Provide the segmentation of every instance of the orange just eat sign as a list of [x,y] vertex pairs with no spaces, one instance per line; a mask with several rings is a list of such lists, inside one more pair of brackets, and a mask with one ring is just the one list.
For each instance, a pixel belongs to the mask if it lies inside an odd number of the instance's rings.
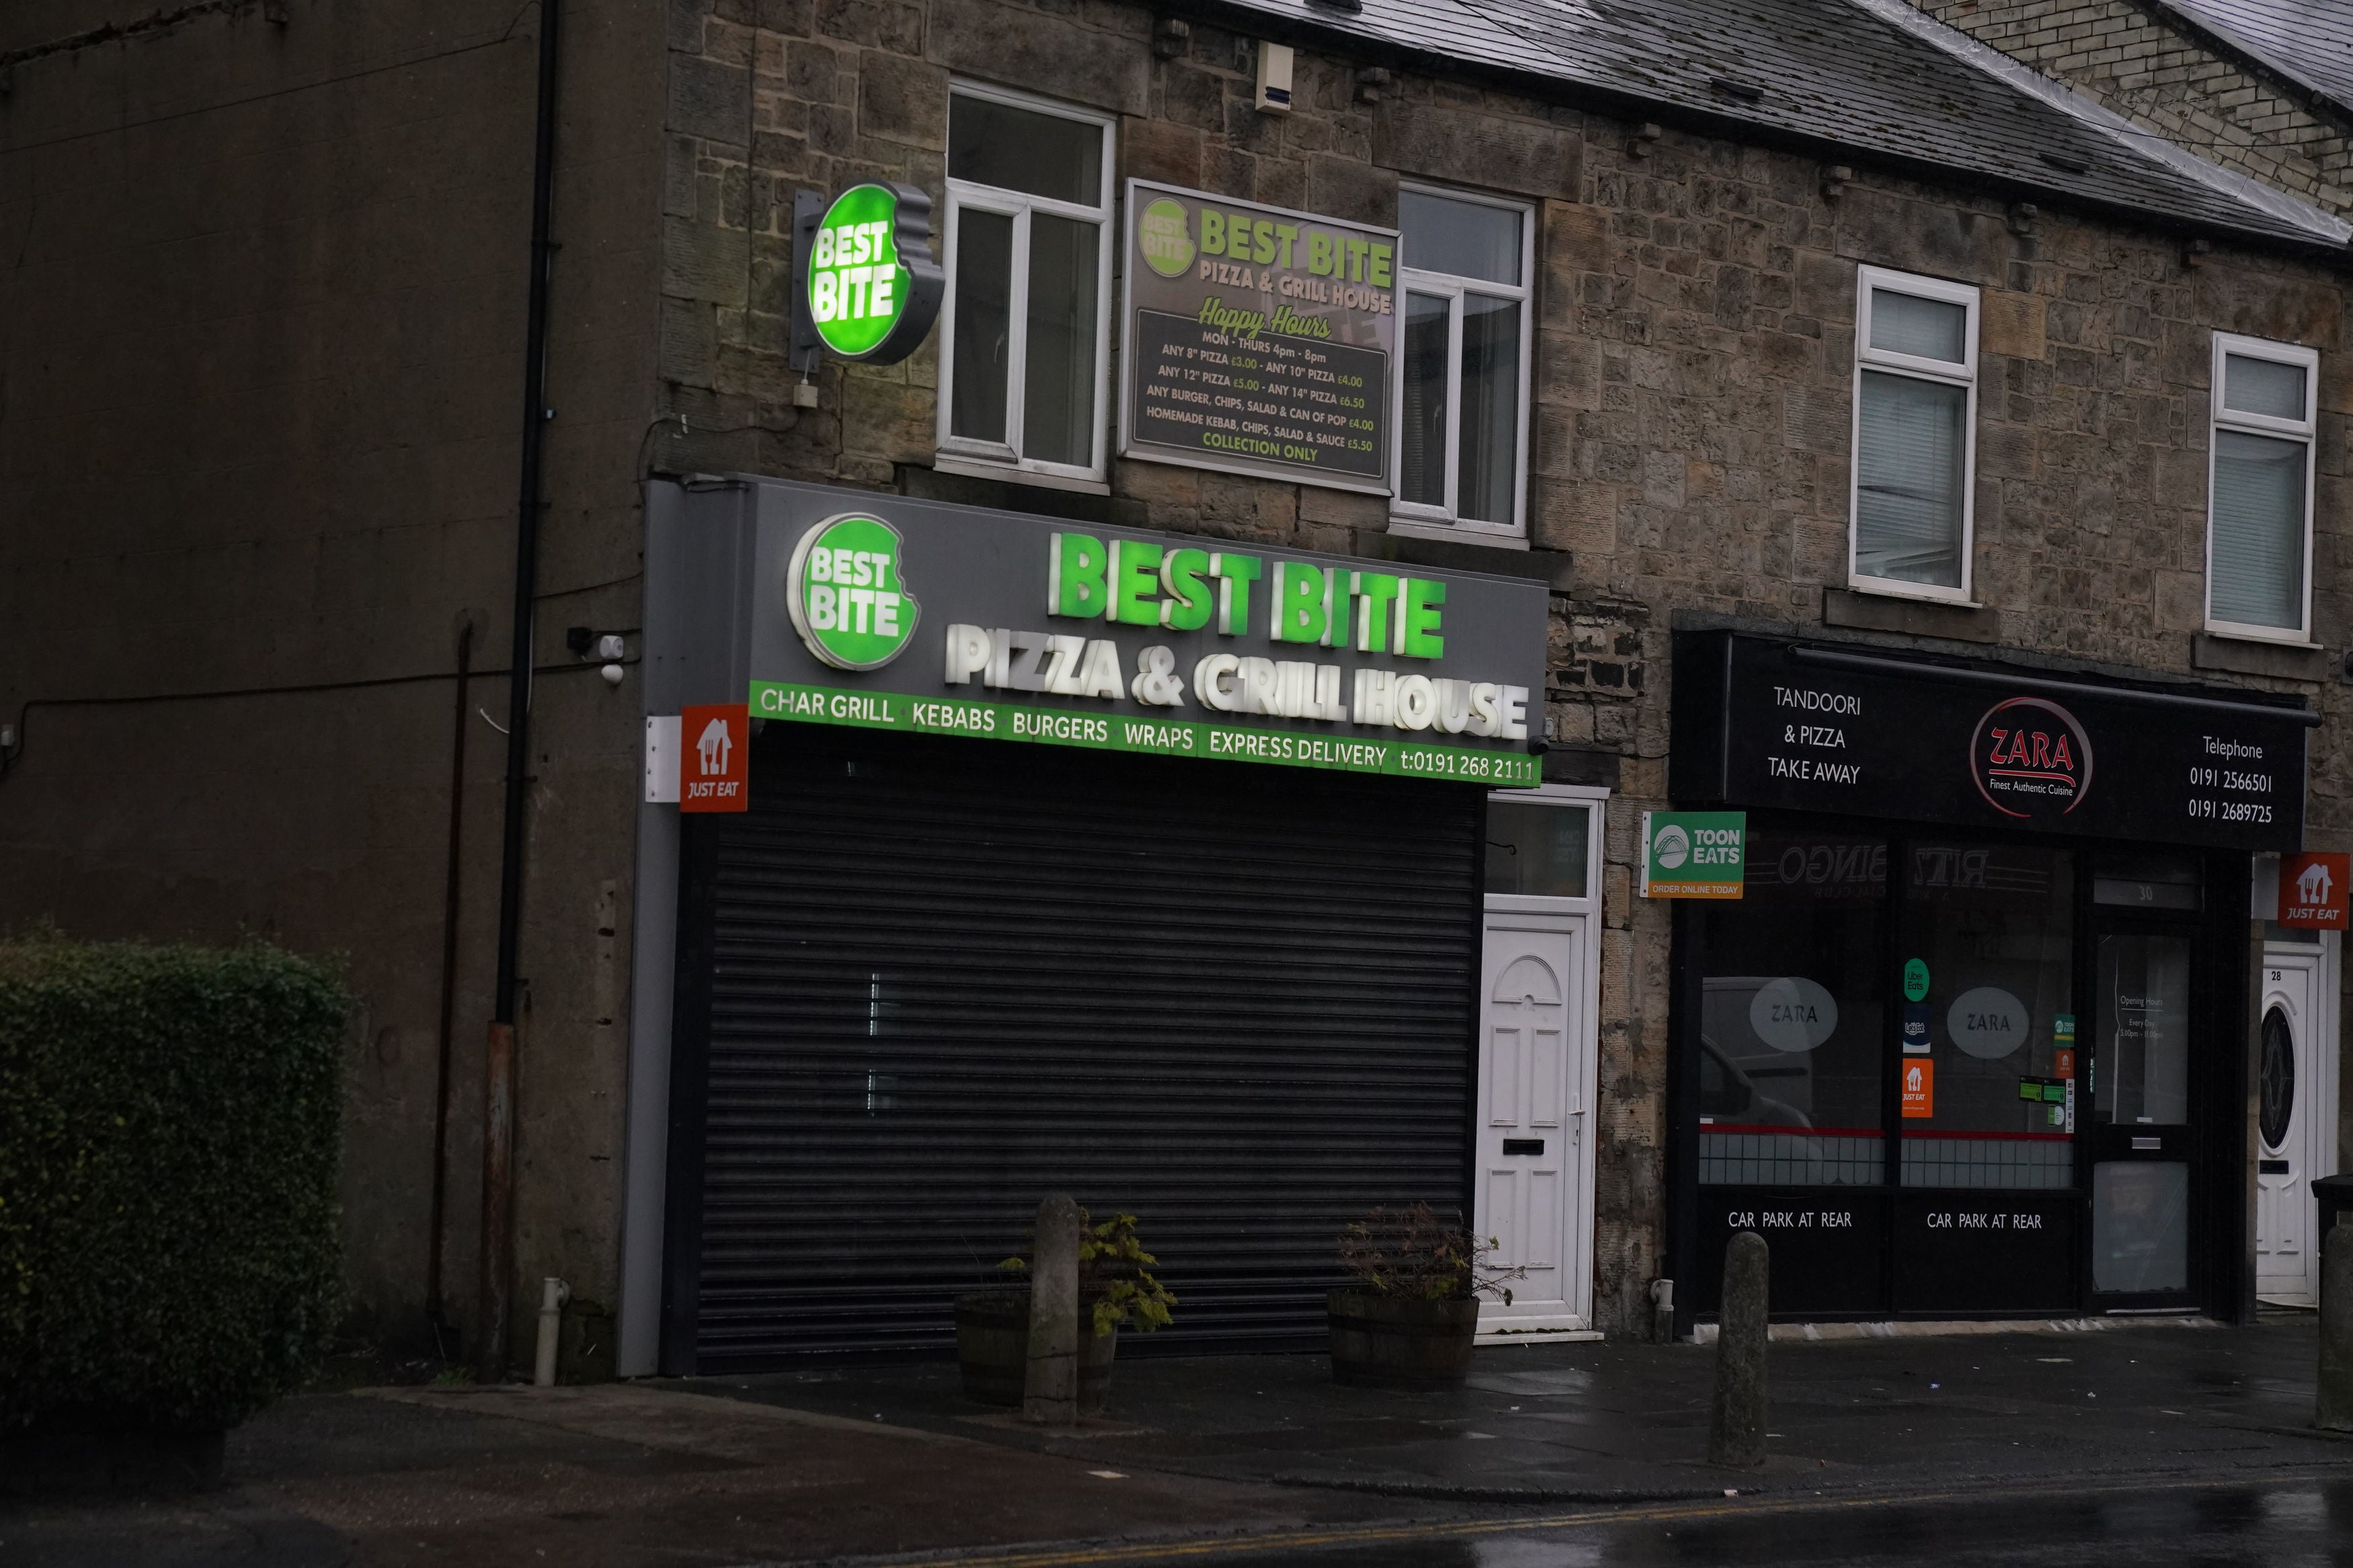
[[2353,855],[2306,851],[2282,855],[2279,872],[2277,921],[2283,927],[2347,931],[2348,864],[2353,862]]
[[1902,1068],[1901,1091],[1901,1113],[1904,1118],[1934,1118],[1934,1061],[1926,1059],[1913,1058],[1905,1061]]
[[744,703],[688,706],[681,710],[679,805],[682,813],[748,812],[748,708]]

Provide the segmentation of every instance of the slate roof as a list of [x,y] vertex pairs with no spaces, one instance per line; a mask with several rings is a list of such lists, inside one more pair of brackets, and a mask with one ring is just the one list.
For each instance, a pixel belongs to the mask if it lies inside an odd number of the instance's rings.
[[1356,13],[1319,0],[1224,0],[1229,8],[1551,81],[1759,129],[2000,181],[2061,198],[2152,215],[2173,224],[2331,247],[2353,241],[2353,226],[2234,173],[2206,163],[1898,0],[1366,0]]
[[2244,52],[2260,63],[2346,110],[2353,110],[2353,0],[2162,0],[2158,8],[2174,12]]

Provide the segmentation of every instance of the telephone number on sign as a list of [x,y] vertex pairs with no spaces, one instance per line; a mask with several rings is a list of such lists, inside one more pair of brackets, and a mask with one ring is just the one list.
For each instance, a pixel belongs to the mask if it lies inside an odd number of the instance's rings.
[[2270,794],[2274,784],[2271,774],[2192,765],[2189,772],[2189,782],[2192,787],[2219,788],[2240,793]]
[[2273,821],[2272,807],[2267,804],[2233,802],[2221,803],[2209,799],[2192,799],[2188,804],[2188,816],[2201,820],[2217,820],[2227,823],[2247,823],[2267,825]]
[[1492,756],[1468,752],[1419,752],[1408,748],[1400,757],[1400,765],[1404,771],[1465,778],[1492,779],[1516,778],[1529,773],[1528,759],[1502,755]]

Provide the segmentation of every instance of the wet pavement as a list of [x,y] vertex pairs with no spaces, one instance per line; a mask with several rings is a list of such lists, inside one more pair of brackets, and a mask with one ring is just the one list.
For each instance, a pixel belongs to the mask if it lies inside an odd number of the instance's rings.
[[1702,1460],[1711,1354],[1699,1347],[1559,1343],[1482,1350],[1462,1393],[1398,1395],[1335,1387],[1321,1356],[1156,1359],[1121,1353],[1110,1419],[1060,1436],[963,1401],[953,1365],[846,1366],[744,1378],[546,1390],[409,1387],[290,1400],[231,1436],[229,1487],[194,1497],[0,1507],[0,1568],[322,1568],[564,1563],[569,1568],[839,1563],[1068,1568],[1087,1564],[1488,1568],[1560,1563],[2353,1563],[2353,1443],[2309,1430],[2315,1338],[2307,1319],[2240,1331],[2147,1327],[2116,1332],[1774,1344],[1771,1459],[1761,1470],[1715,1470]]
[[1052,1437],[965,1401],[953,1364],[851,1367],[700,1382],[690,1385],[714,1394],[965,1436],[1107,1466],[1394,1498],[1494,1504],[1654,1501],[1720,1497],[1726,1483],[1763,1496],[1917,1489],[1958,1484],[2234,1474],[2353,1463],[2353,1443],[2309,1429],[2316,1341],[2308,1317],[2243,1331],[2154,1326],[2117,1331],[1776,1343],[1769,1353],[1771,1457],[1764,1471],[1732,1477],[1704,1463],[1712,1352],[1697,1346],[1586,1342],[1482,1348],[1466,1390],[1447,1395],[1372,1393],[1334,1385],[1323,1356],[1158,1359],[1121,1355],[1108,1419],[1069,1437]]

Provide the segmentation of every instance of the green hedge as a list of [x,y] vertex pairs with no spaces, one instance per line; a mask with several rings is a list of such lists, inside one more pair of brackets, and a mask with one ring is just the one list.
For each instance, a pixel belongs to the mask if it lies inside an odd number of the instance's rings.
[[47,1418],[190,1428],[232,1424],[298,1385],[315,1365],[342,1310],[335,1194],[347,993],[332,970],[259,942],[226,950],[37,939],[0,943],[0,1431]]

